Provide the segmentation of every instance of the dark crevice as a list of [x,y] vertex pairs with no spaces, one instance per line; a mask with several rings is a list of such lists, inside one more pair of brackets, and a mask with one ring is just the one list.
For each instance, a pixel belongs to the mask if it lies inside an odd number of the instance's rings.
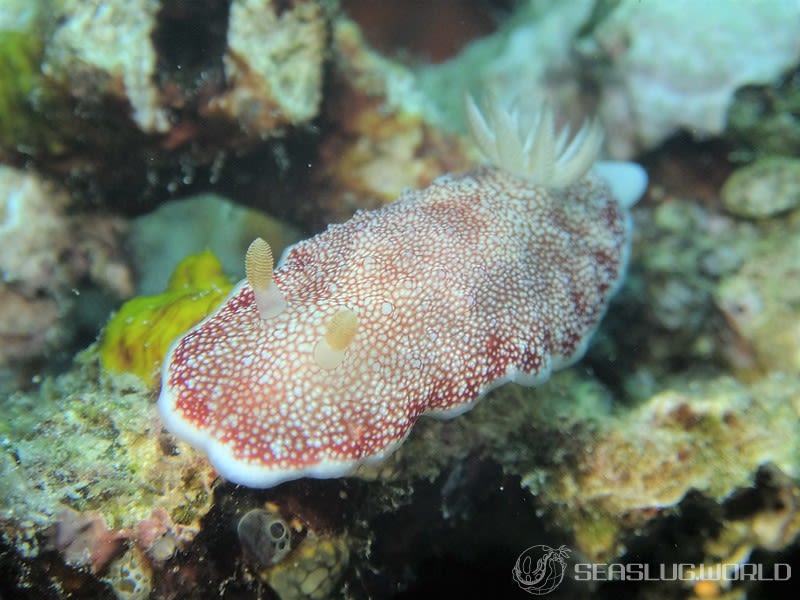
[[209,0],[205,2],[197,2],[190,0],[164,0],[157,19],[158,23],[153,35],[153,41],[158,57],[158,72],[171,81],[184,82],[187,87],[194,87],[208,69],[222,69],[222,57],[226,48],[229,10],[230,0]]

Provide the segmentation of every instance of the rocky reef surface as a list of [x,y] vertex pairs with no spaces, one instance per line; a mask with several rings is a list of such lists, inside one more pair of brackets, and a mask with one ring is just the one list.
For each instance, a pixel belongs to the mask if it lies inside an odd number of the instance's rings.
[[[480,591],[488,596],[527,597],[510,576],[517,557],[533,544],[570,548],[568,563],[692,564],[698,576],[682,581],[563,581],[553,598],[765,598],[786,595],[785,584],[735,579],[737,564],[800,566],[800,271],[800,171],[796,161],[798,43],[789,2],[754,17],[748,2],[726,12],[724,32],[706,36],[724,3],[652,3],[595,1],[496,3],[489,18],[452,1],[454,29],[461,12],[485,35],[436,65],[425,61],[430,34],[375,52],[365,41],[409,26],[366,9],[326,1],[104,2],[11,2],[0,20],[0,46],[16,67],[0,70],[0,385],[0,596],[11,598],[380,598]],[[253,236],[262,235],[278,248],[362,210],[391,202],[406,187],[422,187],[441,174],[471,168],[479,158],[461,130],[463,90],[549,96],[569,121],[597,112],[608,129],[607,153],[641,160],[651,179],[647,196],[633,211],[636,231],[629,274],[584,360],[535,389],[508,385],[493,391],[474,411],[450,421],[422,419],[392,457],[343,479],[293,481],[264,491],[235,486],[217,477],[204,455],[164,431],[154,403],[159,382],[108,368],[110,356],[129,366],[160,343],[178,303],[153,304],[182,258],[212,248],[226,273],[204,271],[188,297],[193,316],[211,281],[223,286],[241,275],[236,261]],[[113,306],[133,320],[101,332]],[[728,573],[722,580],[703,579],[700,567]]]

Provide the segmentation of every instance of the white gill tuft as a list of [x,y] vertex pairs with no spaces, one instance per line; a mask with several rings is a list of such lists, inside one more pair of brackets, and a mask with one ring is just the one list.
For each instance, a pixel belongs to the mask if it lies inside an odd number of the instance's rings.
[[487,103],[482,110],[471,96],[467,95],[465,99],[465,110],[471,134],[485,158],[494,165],[535,183],[552,187],[564,187],[583,177],[593,165],[599,153],[604,137],[602,128],[596,119],[587,120],[571,139],[568,125],[556,133],[553,110],[546,104],[529,116],[521,115],[515,103],[505,104],[495,100]]

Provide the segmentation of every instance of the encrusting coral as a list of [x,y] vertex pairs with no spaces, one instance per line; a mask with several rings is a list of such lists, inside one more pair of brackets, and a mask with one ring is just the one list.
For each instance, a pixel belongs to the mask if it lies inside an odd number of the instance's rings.
[[721,190],[723,204],[730,213],[744,218],[765,218],[783,213],[800,206],[800,159],[786,157],[775,156],[761,159],[737,170],[727,179]]
[[248,254],[248,277],[236,287],[223,307],[173,345],[165,361],[159,406],[167,428],[206,452],[217,471],[236,483],[262,488],[303,476],[338,477],[364,462],[383,459],[403,441],[420,414],[454,416],[468,410],[487,390],[509,381],[535,385],[581,356],[625,270],[631,233],[627,209],[643,192],[647,177],[639,166],[627,164],[600,164],[590,173],[602,137],[596,125],[585,125],[569,144],[567,134],[554,132],[552,115],[547,107],[528,121],[506,108],[490,108],[485,117],[470,99],[467,103],[477,142],[499,166],[480,168],[463,176],[443,176],[423,191],[406,193],[393,204],[355,217],[287,250],[279,267],[268,278],[261,272],[268,261],[262,243],[256,242]]
[[65,191],[32,173],[0,165],[0,269],[2,276],[0,283],[0,343],[0,364],[43,354],[49,347],[55,347],[67,337],[64,324],[61,320],[70,301],[65,289],[73,284],[72,275],[65,266],[63,258],[73,242],[70,222],[65,213],[69,198]]

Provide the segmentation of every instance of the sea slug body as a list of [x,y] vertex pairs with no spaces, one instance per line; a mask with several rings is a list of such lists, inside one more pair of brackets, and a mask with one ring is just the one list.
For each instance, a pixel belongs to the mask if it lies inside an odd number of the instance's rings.
[[361,462],[381,460],[399,446],[421,414],[449,417],[468,411],[489,389],[510,381],[532,386],[581,357],[624,273],[630,246],[630,220],[627,209],[643,192],[647,177],[638,165],[619,163],[593,165],[603,136],[596,124],[587,124],[568,142],[568,134],[554,132],[552,113],[545,109],[534,115],[527,125],[516,111],[495,105],[484,115],[470,99],[466,105],[474,137],[486,157],[495,164],[461,175],[444,175],[422,190],[405,192],[396,202],[377,210],[357,213],[354,217],[288,249],[273,273],[271,254],[257,243],[248,254],[248,278],[238,284],[221,308],[178,340],[165,358],[159,407],[167,429],[206,452],[217,472],[233,482],[253,487],[269,487],[297,477],[343,477]]

